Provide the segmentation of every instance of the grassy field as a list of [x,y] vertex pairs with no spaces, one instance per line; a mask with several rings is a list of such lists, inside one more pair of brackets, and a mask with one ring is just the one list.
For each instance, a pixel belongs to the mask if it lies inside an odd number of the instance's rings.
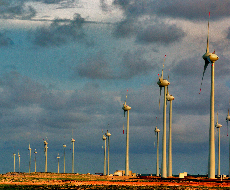
[[230,188],[229,180],[223,181],[217,180],[213,182],[209,181],[205,178],[201,179],[195,179],[181,180],[177,178],[171,179],[152,178],[150,179],[141,179],[133,177],[121,176],[123,177],[115,176],[104,176],[85,174],[73,174],[41,173],[9,173],[5,174],[0,174],[0,189],[36,189],[34,190],[43,189],[106,189],[129,189],[133,190],[146,189],[151,189],[162,190],[160,189],[169,190],[179,190],[202,189],[222,189],[226,190]]

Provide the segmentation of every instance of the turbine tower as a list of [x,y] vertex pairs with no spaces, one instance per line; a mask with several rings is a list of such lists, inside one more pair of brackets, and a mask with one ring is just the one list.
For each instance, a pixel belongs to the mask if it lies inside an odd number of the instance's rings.
[[218,173],[217,175],[219,178],[220,174],[220,129],[222,126],[222,125],[218,123],[218,111],[217,114],[217,121],[215,126],[218,130]]
[[36,148],[34,152],[35,156],[35,174],[36,172],[36,155],[37,153]]
[[74,173],[74,143],[75,141],[72,137],[71,141],[73,145],[72,159],[72,173]]
[[58,152],[57,160],[58,158],[58,174],[59,172],[59,161],[60,157]]
[[107,165],[108,169],[107,170],[109,176],[109,153],[110,143],[110,139],[111,133],[108,132],[108,129],[106,135],[108,138],[108,167]]
[[159,176],[159,135],[160,129],[157,128],[157,125],[155,129],[155,134],[157,134],[157,155],[156,170],[156,176]]
[[[230,175],[230,135],[229,137],[229,177]],[[228,110],[228,114],[226,118],[227,126],[228,128],[228,121],[230,121],[229,108]]]
[[45,139],[44,141],[44,145],[45,159],[45,172],[47,172],[47,153],[48,145],[47,147],[48,143]]
[[29,143],[29,148],[28,149],[30,153],[29,168],[29,174],[31,172],[30,168],[31,170],[31,150],[30,145]]
[[103,139],[105,143],[104,152],[104,170],[103,175],[106,175],[106,139],[107,139],[105,135],[103,135],[102,139]]
[[[123,105],[122,109],[124,110],[124,118],[125,116],[125,112],[127,112],[127,124],[126,139],[126,160],[125,175],[128,176],[129,176],[129,110],[131,110],[131,107],[127,105],[126,104],[127,96],[126,94],[126,99],[124,104]],[[128,93],[128,90],[127,91]]]
[[18,150],[18,154],[19,166],[19,174],[20,172],[20,155]]
[[172,100],[174,100],[174,97],[171,95],[169,95],[168,88],[167,86],[167,94],[166,98],[168,102],[169,100],[170,104],[169,119],[169,136],[168,151],[168,177],[171,177],[172,175],[172,136],[171,132],[172,122]]
[[15,155],[17,154],[13,153],[14,159],[14,173],[15,171]]
[[66,145],[63,144],[64,154],[64,174],[65,172],[65,151]]
[[[170,82],[169,82],[165,79],[163,79],[163,68],[162,71],[161,77],[159,77],[159,81],[156,83],[158,84],[160,88],[160,93],[163,86],[164,88],[164,101],[163,118],[163,130],[162,147],[162,170],[161,175],[162,173],[162,178],[167,178],[167,174],[166,157],[166,88],[169,84],[170,86]],[[164,61],[165,63],[165,59],[164,57]],[[164,69],[164,65],[163,63],[163,67]],[[166,58],[166,55],[165,56]]]
[[[214,76],[215,60],[216,62],[219,58],[215,53],[215,49],[213,53],[210,53],[209,50],[209,20],[208,23],[208,27],[207,46],[206,53],[202,56],[205,61],[204,69],[203,74],[202,80],[203,80],[204,74],[207,67],[210,62],[211,66],[211,87],[210,106],[210,120],[209,139],[209,155],[208,174],[208,178],[213,179],[215,178],[215,143],[214,136],[215,132],[214,119]],[[210,11],[209,13],[209,19],[210,17]],[[201,87],[200,90],[201,92]],[[201,84],[202,86],[202,83]]]

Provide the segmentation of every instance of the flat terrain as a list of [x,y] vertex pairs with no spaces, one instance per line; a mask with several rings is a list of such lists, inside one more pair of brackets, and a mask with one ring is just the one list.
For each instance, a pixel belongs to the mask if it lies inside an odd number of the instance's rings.
[[163,179],[157,177],[139,178],[135,177],[119,176],[103,176],[87,174],[73,174],[41,173],[30,173],[32,174],[24,173],[9,173],[5,174],[0,174],[0,189],[230,189],[230,179],[227,178],[222,180],[220,179],[209,180],[209,179],[203,177],[197,178],[191,177],[187,177],[184,179],[180,179],[175,177],[171,178]]

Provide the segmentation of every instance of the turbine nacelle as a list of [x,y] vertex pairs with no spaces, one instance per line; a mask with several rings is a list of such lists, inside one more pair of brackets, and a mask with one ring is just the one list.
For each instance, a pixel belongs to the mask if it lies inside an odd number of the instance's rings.
[[75,142],[75,141],[72,137],[71,142]]
[[110,134],[107,130],[107,133],[105,135],[109,137],[111,136],[111,132]]
[[226,118],[227,123],[229,121],[230,121],[229,108],[228,110],[228,114]]
[[174,98],[173,96],[168,94],[166,97],[167,101],[171,101],[175,99]]
[[122,109],[124,110],[124,118],[125,116],[125,112],[131,110],[131,107],[127,105],[126,106],[126,101],[123,105]]
[[159,133],[160,131],[161,130],[157,128],[157,125],[154,131],[156,132],[154,133]]
[[103,135],[102,139],[105,140],[107,139],[105,135]]
[[226,121],[230,121],[230,117],[229,115],[226,117]]
[[159,78],[159,81],[156,83],[160,86],[158,87],[164,87],[170,85],[170,81],[169,83],[166,79]]
[[219,57],[214,53],[209,53],[207,52],[202,56],[205,61],[213,63],[219,59]]
[[223,126],[221,124],[217,123],[216,123],[215,127],[217,128],[221,128]]

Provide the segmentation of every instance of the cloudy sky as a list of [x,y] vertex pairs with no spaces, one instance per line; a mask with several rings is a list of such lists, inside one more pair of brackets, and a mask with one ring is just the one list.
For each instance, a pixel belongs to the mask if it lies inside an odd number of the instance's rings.
[[[163,97],[157,84],[158,76],[161,72],[165,53],[164,78],[169,77],[170,84],[168,92],[176,98],[173,102],[173,124],[172,128],[173,142],[173,174],[186,171],[191,174],[206,174],[208,170],[208,144],[210,93],[210,77],[211,69],[210,64],[205,72],[203,82],[201,81],[204,67],[204,61],[202,57],[206,49],[208,12],[211,11],[210,24],[210,51],[215,51],[219,57],[215,69],[215,114],[219,111],[219,121],[223,126],[221,130],[221,174],[228,174],[229,141],[226,118],[230,100],[230,81],[229,72],[230,48],[230,24],[229,0],[192,0],[168,0],[162,1],[147,0],[0,0],[0,54],[1,58],[0,75],[0,173],[13,172],[13,152],[21,155],[21,171],[29,172],[29,142],[33,152],[37,149],[37,171],[43,172],[45,168],[45,161],[43,143],[44,138],[48,141],[48,172],[57,172],[57,155],[60,154],[60,171],[63,172],[63,144],[66,144],[66,172],[71,172],[71,163],[72,149],[71,138],[75,138],[75,172],[82,173],[90,173],[103,172],[103,143],[102,136],[107,129],[111,132],[110,161],[110,172],[112,173],[119,169],[125,169],[125,135],[123,135],[123,124],[127,125],[123,113],[122,106],[128,89],[127,104],[132,107],[130,114],[130,170],[136,173],[156,173],[156,137],[154,131],[156,125],[161,130],[160,137],[160,161],[161,159]],[[32,154],[32,162],[31,171],[34,171],[34,154]],[[16,171],[18,171],[18,159],[16,155]],[[216,154],[217,150],[217,131],[216,133]],[[159,110],[159,97],[161,101]]]

